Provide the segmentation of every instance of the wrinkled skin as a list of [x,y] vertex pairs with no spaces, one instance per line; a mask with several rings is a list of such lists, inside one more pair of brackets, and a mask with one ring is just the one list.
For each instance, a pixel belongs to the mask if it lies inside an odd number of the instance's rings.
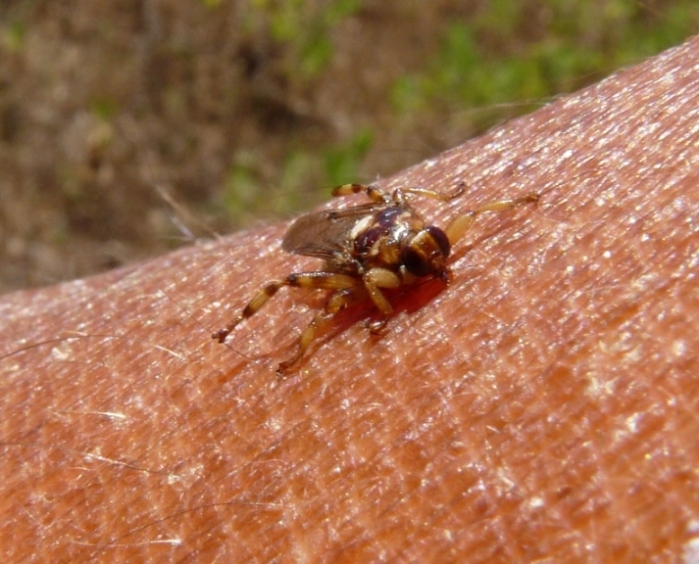
[[0,438],[0,561],[102,562],[364,562],[381,560],[406,562],[667,561],[690,555],[698,513],[699,294],[697,279],[699,244],[699,41],[695,40],[495,131],[380,184],[383,189],[415,184],[446,191],[465,180],[467,194],[447,204],[428,200],[415,205],[441,227],[457,212],[493,199],[547,191],[539,205],[483,217],[451,254],[451,285],[435,281],[393,298],[397,311],[381,337],[370,337],[361,306],[339,318],[335,330],[315,343],[294,374],[280,380],[274,372],[323,294],[288,289],[229,337],[231,349],[212,341],[209,334],[227,321],[265,280],[318,265],[314,260],[285,254],[278,247],[285,225],[237,234],[102,276],[0,297]]

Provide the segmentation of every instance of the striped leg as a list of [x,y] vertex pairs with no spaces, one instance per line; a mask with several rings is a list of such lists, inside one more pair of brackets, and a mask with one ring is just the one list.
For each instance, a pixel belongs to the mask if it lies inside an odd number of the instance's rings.
[[385,193],[376,187],[359,184],[344,184],[333,189],[332,194],[333,197],[339,197],[364,192],[373,202],[386,204],[391,201],[390,197]]
[[213,334],[212,338],[223,343],[228,335],[234,330],[237,325],[257,312],[276,294],[279,289],[285,286],[319,289],[327,289],[338,290],[352,287],[357,285],[357,278],[337,273],[317,272],[294,273],[283,279],[270,282],[259,291],[236,318],[224,328]]
[[446,194],[417,186],[405,188],[398,188],[390,196],[376,187],[359,184],[346,184],[336,187],[332,192],[332,196],[336,197],[349,195],[364,192],[373,202],[387,204],[393,201],[402,204],[405,200],[405,195],[413,195],[435,199],[443,201],[449,201],[463,194],[466,186],[462,181],[453,192]]
[[355,285],[354,287],[341,289],[331,294],[322,310],[317,313],[309,324],[302,333],[297,342],[297,348],[294,356],[280,364],[276,374],[283,377],[302,357],[314,339],[318,330],[321,329],[331,321],[336,313],[350,304],[365,298],[365,293],[364,288],[360,285]]

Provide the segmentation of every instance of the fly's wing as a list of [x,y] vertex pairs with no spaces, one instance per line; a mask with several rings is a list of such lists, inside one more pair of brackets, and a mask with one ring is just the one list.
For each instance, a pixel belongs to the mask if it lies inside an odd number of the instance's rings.
[[352,229],[359,220],[383,208],[373,203],[337,211],[330,210],[307,214],[297,219],[290,227],[286,233],[282,242],[282,247],[285,251],[296,254],[324,259],[329,259],[342,251]]

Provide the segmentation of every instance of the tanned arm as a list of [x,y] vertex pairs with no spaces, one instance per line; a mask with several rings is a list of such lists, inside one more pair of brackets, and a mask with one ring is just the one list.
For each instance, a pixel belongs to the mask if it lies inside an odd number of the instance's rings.
[[370,336],[361,313],[340,318],[334,329],[313,344],[295,372],[281,380],[274,372],[324,297],[323,293],[284,288],[259,313],[235,329],[224,346],[211,339],[267,280],[320,266],[316,260],[285,254],[279,247],[285,224],[238,234],[104,275],[0,298],[0,561],[100,562],[373,562],[671,561],[696,554],[699,507],[699,417],[699,280],[699,40],[692,41],[378,184],[383,189],[418,185],[446,193],[465,181],[465,194],[447,204],[427,199],[413,202],[433,224],[443,226],[460,212],[492,200],[544,192],[539,204],[482,216],[451,254],[452,283],[425,284],[394,297],[397,311],[381,337]]

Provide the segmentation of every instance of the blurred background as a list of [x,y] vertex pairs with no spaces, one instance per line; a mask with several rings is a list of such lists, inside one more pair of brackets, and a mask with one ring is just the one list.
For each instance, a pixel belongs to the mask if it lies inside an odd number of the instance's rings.
[[558,94],[571,92],[685,40],[699,29],[699,4],[694,0],[521,0],[119,0],[0,0],[0,293],[73,279],[157,254],[202,237],[293,215],[329,198],[330,187],[345,182],[371,182],[460,143],[504,121],[548,103]]

